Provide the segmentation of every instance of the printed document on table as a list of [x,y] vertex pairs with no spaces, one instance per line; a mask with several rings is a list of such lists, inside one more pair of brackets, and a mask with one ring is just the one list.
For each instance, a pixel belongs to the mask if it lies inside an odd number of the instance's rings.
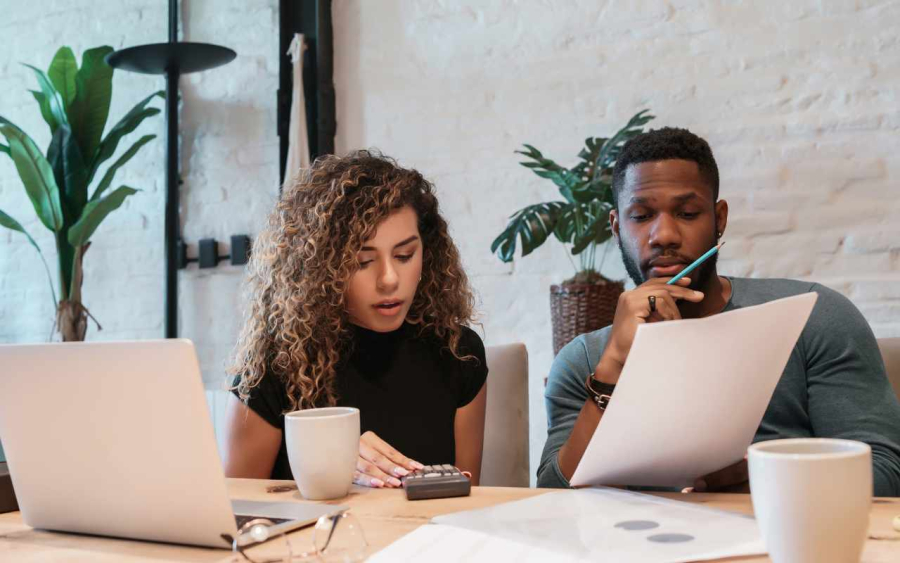
[[373,556],[369,561],[422,563],[500,561],[523,563],[551,561],[628,561],[634,563],[677,563],[762,554],[765,550],[756,522],[752,517],[658,497],[613,489],[597,488],[551,492],[522,500],[484,508],[435,517],[435,525],[423,526]]
[[437,563],[480,562],[514,561],[518,563],[543,563],[560,560],[559,554],[552,551],[534,548],[524,543],[520,543],[497,537],[478,531],[442,525],[427,524],[418,528],[367,559],[367,563]]
[[702,318],[644,324],[639,326],[614,394],[571,480],[572,486],[615,485],[688,487],[697,478],[728,466],[742,459],[756,432],[791,353],[813,309],[818,294],[808,293]]

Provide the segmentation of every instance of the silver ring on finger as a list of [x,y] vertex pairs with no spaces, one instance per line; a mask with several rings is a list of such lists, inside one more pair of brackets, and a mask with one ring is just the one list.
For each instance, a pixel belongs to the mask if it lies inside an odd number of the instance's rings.
[[655,312],[657,310],[656,303],[656,299],[657,299],[655,295],[650,295],[649,297],[648,295],[649,308],[651,313]]

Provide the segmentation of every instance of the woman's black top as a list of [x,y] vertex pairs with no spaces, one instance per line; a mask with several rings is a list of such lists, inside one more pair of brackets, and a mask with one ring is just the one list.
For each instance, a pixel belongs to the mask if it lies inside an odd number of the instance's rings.
[[[361,432],[372,431],[404,455],[424,464],[455,464],[455,446],[454,423],[456,409],[466,405],[474,399],[486,381],[487,371],[483,342],[474,331],[464,326],[458,352],[461,357],[472,355],[475,359],[461,360],[453,355],[447,346],[434,335],[420,333],[421,327],[404,323],[398,330],[388,333],[379,333],[353,325],[354,341],[350,355],[340,361],[336,369],[337,406],[349,406],[359,408]],[[284,381],[269,372],[251,391],[248,406],[274,427],[282,430],[282,443],[271,475],[272,479],[292,479],[284,435],[284,413],[291,411]]]

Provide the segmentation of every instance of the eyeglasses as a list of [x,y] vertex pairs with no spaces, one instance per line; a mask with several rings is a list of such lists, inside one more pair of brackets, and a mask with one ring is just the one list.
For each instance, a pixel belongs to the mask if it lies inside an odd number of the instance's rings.
[[[248,563],[289,563],[305,561],[352,563],[362,561],[366,554],[368,545],[358,520],[348,512],[342,512],[329,516],[321,516],[314,527],[311,549],[297,552],[286,534],[282,532],[273,537],[269,535],[273,521],[263,518],[250,520],[240,528],[238,538],[246,534],[255,542],[252,546],[239,546],[236,538],[231,538],[233,552],[240,554]],[[260,547],[260,555],[255,554],[251,557],[246,551]],[[265,549],[261,546],[265,542]]]

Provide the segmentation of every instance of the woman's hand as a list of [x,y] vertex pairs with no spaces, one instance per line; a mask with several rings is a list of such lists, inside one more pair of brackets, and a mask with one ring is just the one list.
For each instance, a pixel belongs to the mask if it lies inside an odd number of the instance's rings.
[[378,488],[385,487],[401,487],[400,477],[406,476],[409,472],[424,468],[424,465],[401,454],[370,430],[360,436],[359,447],[359,455],[357,463],[357,470],[354,474],[354,483],[359,485]]

